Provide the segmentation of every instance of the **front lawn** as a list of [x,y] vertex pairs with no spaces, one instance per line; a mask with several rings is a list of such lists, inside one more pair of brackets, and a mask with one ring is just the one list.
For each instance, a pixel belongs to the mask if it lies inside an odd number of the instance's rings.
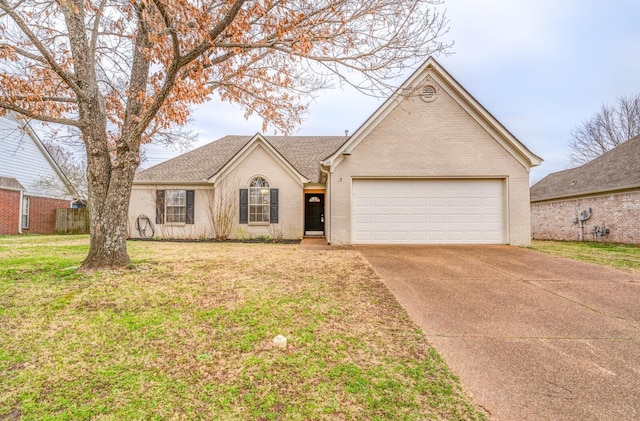
[[635,245],[588,242],[541,241],[532,241],[531,249],[540,251],[546,253],[588,262],[635,271],[640,271],[640,247]]
[[[462,392],[457,380],[358,253],[350,249],[322,252],[298,250],[296,245],[266,244],[132,242],[128,246],[134,263],[126,270],[86,275],[75,273],[88,248],[87,236],[0,237],[0,420],[36,419],[61,420],[92,419],[118,420],[137,419],[413,419],[485,419],[484,414]],[[273,346],[272,338],[280,333],[290,340],[286,350]]]

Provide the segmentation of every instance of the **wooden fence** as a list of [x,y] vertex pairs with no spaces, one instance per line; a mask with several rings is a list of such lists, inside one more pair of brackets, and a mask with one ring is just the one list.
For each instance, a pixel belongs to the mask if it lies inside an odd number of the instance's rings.
[[80,234],[89,233],[90,226],[89,217],[89,212],[88,208],[58,208],[56,211],[56,219],[55,232],[58,234]]

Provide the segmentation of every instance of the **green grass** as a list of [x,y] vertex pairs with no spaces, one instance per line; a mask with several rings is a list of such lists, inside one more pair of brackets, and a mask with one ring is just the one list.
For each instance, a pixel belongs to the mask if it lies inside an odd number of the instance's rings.
[[[347,249],[324,252],[299,251],[295,245],[137,242],[128,245],[134,263],[125,270],[84,275],[75,272],[89,247],[87,236],[0,237],[0,420],[27,419],[49,420],[210,419],[306,420],[311,419],[421,420],[426,419],[486,419],[484,414],[463,392],[456,378],[356,251]],[[289,340],[286,350],[273,346],[271,339],[281,333]]]
[[531,249],[546,253],[573,259],[578,260],[635,271],[640,271],[640,247],[635,245],[588,242],[541,241],[532,241]]

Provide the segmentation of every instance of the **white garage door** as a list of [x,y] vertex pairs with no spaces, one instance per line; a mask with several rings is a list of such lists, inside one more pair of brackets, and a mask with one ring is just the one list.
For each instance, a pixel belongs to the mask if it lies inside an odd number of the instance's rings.
[[500,244],[504,242],[503,231],[503,217],[502,180],[497,179],[447,180],[383,180],[354,180],[352,187],[352,243],[357,244]]

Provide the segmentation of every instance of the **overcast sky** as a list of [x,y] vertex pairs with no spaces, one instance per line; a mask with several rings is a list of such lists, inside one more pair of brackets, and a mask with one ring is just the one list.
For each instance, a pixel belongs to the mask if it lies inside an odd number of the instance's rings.
[[[567,143],[572,129],[595,114],[604,103],[612,104],[618,96],[640,92],[640,0],[449,0],[444,3],[450,23],[450,31],[446,38],[455,42],[450,55],[436,57],[449,73],[510,131],[533,152],[544,159],[543,165],[532,169],[531,180],[533,184],[549,173],[569,168]],[[323,93],[311,106],[296,135],[343,135],[346,129],[352,133],[383,101],[352,91],[335,89]],[[261,131],[261,120],[257,117],[245,120],[241,109],[216,101],[212,101],[197,108],[194,114],[193,128],[198,134],[198,141],[193,148],[228,134],[254,134]],[[156,147],[148,149],[146,167],[162,162],[179,152]],[[408,68],[405,77],[414,70]]]

